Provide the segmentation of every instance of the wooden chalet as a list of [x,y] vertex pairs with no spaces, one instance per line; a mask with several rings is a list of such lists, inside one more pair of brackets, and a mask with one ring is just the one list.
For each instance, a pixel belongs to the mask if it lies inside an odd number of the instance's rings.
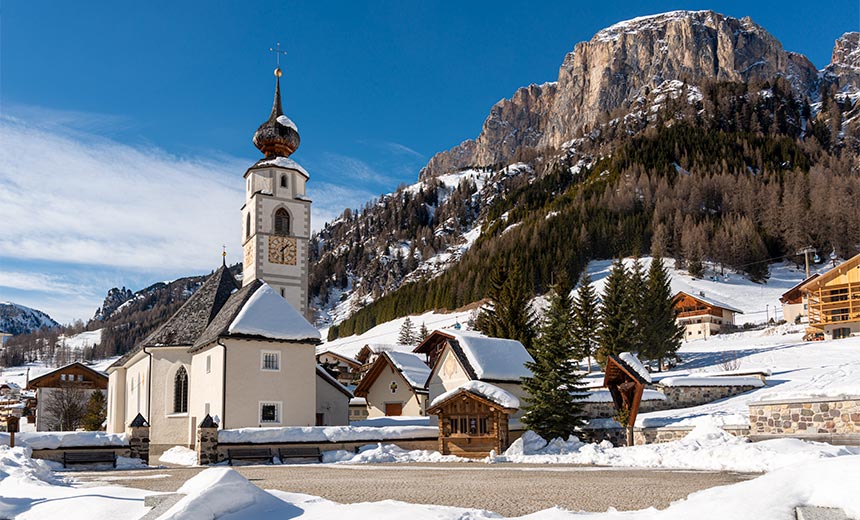
[[37,431],[55,430],[58,418],[51,416],[50,400],[60,397],[64,392],[77,392],[82,400],[88,399],[91,394],[97,391],[105,392],[108,387],[108,375],[77,362],[62,367],[42,375],[29,381],[27,385],[27,390],[36,390],[36,407],[35,422]]
[[736,314],[744,314],[741,310],[735,308],[707,297],[703,293],[692,294],[681,291],[673,297],[673,306],[676,312],[676,321],[685,328],[684,338],[688,340],[706,338],[712,335],[717,334],[734,324]]
[[833,339],[838,339],[860,334],[860,254],[854,257],[802,285],[801,290],[808,300],[809,326],[823,332],[826,338]]
[[509,418],[518,410],[519,402],[512,394],[487,383],[472,381],[459,388],[439,396],[428,409],[428,413],[438,416],[439,434],[439,451],[443,454],[474,458],[483,458],[489,456],[490,452],[501,453],[509,447]]
[[357,360],[335,352],[329,351],[324,351],[317,355],[317,362],[332,373],[336,374],[336,378],[341,384],[348,385],[353,384],[359,380],[361,376],[361,370],[362,364]]
[[806,322],[808,317],[808,304],[806,294],[801,290],[802,286],[819,277],[819,274],[814,274],[783,293],[779,300],[782,306],[783,318],[787,323],[795,323]]

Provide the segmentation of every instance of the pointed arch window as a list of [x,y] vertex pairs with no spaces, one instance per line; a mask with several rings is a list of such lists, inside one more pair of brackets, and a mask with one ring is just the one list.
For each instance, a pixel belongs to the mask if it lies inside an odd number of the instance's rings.
[[290,235],[290,214],[283,208],[281,208],[276,211],[275,215],[274,224],[274,233],[278,235]]
[[174,381],[174,413],[187,413],[188,409],[188,375],[185,367],[180,367],[175,376]]

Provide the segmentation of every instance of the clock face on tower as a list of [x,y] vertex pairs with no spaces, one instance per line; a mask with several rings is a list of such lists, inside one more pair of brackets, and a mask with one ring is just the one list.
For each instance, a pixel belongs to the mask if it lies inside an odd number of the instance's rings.
[[296,239],[294,237],[276,236],[269,236],[269,248],[268,255],[270,263],[289,265],[296,265],[297,251]]

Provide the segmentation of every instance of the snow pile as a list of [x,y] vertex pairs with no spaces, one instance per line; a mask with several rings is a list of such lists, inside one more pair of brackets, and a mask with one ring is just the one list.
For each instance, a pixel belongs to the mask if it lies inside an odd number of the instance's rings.
[[295,308],[279,295],[268,285],[268,284],[264,283],[248,300],[228,328],[229,334],[244,334],[284,340],[320,340],[320,333]]
[[645,380],[645,382],[650,383],[652,382],[651,376],[649,372],[635,355],[629,352],[623,352],[618,355],[618,358],[626,364]]
[[744,439],[732,436],[714,425],[700,425],[695,428],[683,439],[665,443],[616,448],[606,441],[596,444],[586,444],[573,437],[566,441],[556,439],[548,443],[533,432],[527,430],[521,438],[514,442],[504,454],[493,459],[498,462],[588,464],[606,466],[759,472],[765,472],[799,463],[834,457],[860,454],[860,448],[841,447],[792,439],[781,439],[752,443]]
[[386,351],[385,354],[388,358],[397,368],[410,385],[416,389],[424,389],[431,371],[430,367],[423,361],[422,356],[406,352],[392,351]]
[[276,498],[253,484],[234,470],[229,468],[211,468],[203,471],[189,480],[178,489],[177,493],[187,495],[178,502],[161,516],[158,520],[203,520],[214,519],[241,512],[236,518],[293,518],[302,513],[301,509]]
[[701,377],[682,376],[678,377],[667,377],[660,380],[658,384],[668,387],[710,386],[745,386],[762,387],[766,384],[756,377],[745,377],[741,376],[729,377]]
[[10,448],[7,446],[0,446],[0,482],[4,482],[9,479],[39,484],[39,485],[59,483],[48,464],[41,460],[31,458],[31,450],[28,448],[20,447]]
[[159,458],[160,462],[185,466],[192,466],[197,465],[197,456],[195,450],[190,449],[182,446],[174,446],[163,453]]
[[287,427],[245,428],[218,431],[218,439],[220,443],[252,443],[256,444],[290,442],[330,442],[365,441],[374,442],[406,439],[438,437],[438,428],[429,426],[391,426],[381,427],[330,426],[326,427]]
[[520,402],[518,398],[509,392],[492,384],[481,381],[468,381],[462,385],[437,396],[430,404],[429,407],[433,407],[455,395],[463,391],[467,391],[476,394],[489,400],[497,404],[502,407],[516,409],[520,408]]
[[478,379],[484,379],[519,382],[522,377],[530,377],[531,373],[525,366],[525,362],[533,362],[532,358],[521,343],[515,340],[488,337],[476,332],[452,331],[444,331],[456,339],[473,369]]
[[[614,401],[609,390],[602,389],[589,392],[581,402],[594,403],[610,403]],[[666,395],[659,391],[651,389],[644,389],[641,399],[643,401],[666,400]]]
[[[15,441],[16,446],[24,446],[33,449],[55,449],[77,447],[95,447],[128,446],[128,436],[124,433],[118,434],[102,432],[25,432],[16,434]],[[0,444],[9,445],[9,433],[0,432]]]
[[430,426],[430,416],[380,416],[357,421],[352,421],[349,426],[356,427],[377,427],[375,428],[390,426]]
[[323,462],[350,463],[407,463],[412,462],[427,463],[450,462],[469,462],[471,460],[451,455],[442,455],[439,451],[421,450],[405,450],[395,445],[378,443],[361,447],[358,453],[345,450],[339,450],[323,452]]

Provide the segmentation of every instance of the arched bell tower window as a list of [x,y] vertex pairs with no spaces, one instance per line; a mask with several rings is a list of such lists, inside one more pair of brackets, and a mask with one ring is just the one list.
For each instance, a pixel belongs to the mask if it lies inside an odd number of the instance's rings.
[[280,179],[280,183],[281,187],[286,188],[288,187],[287,181],[287,177],[286,175],[282,175]]
[[290,235],[290,214],[283,208],[281,208],[276,211],[274,221],[274,233],[277,235]]
[[174,413],[187,413],[188,409],[188,375],[186,370],[184,367],[180,367],[175,376],[174,381]]
[[250,237],[251,231],[251,221],[250,214],[249,212],[246,216],[246,230],[245,234],[246,238]]

